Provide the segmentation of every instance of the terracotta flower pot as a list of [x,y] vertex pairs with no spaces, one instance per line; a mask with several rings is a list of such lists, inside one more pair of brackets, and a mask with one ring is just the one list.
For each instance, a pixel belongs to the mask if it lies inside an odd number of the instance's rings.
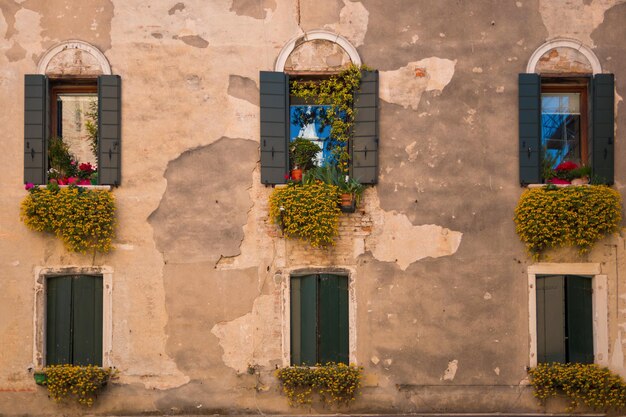
[[340,196],[340,208],[342,212],[351,213],[355,212],[356,208],[356,200],[354,194],[348,193],[342,193]]
[[294,181],[298,181],[298,182],[302,180],[302,176],[303,172],[301,169],[293,169],[291,172],[291,179]]

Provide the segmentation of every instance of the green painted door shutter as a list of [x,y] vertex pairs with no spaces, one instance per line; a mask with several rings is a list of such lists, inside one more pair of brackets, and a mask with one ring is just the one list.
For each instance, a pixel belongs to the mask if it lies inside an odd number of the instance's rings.
[[121,184],[121,78],[117,75],[103,75],[98,77],[98,133],[99,137],[98,144],[98,180],[99,184],[117,186]]
[[362,71],[361,84],[359,90],[355,92],[354,111],[355,109],[355,122],[353,130],[353,140],[351,146],[351,170],[350,175],[359,181],[363,184],[377,184],[378,161],[379,125],[378,120],[379,116],[378,101],[378,71]]
[[260,71],[260,124],[261,180],[262,184],[281,184],[286,182],[286,176],[289,172],[288,157],[288,146],[290,122],[289,113],[289,78],[287,74],[280,72],[272,72]]
[[344,363],[349,363],[348,328],[348,296],[347,277],[335,275],[321,274],[319,277],[319,289],[320,297],[318,317],[319,317],[319,363],[324,364],[329,362]]
[[52,277],[47,279],[46,286],[46,364],[72,364],[71,342],[72,300],[72,277],[68,276]]
[[47,184],[47,152],[48,120],[48,81],[46,76],[37,74],[25,74],[24,103],[24,183],[43,184]]
[[537,278],[536,283],[537,317],[537,357],[539,363],[562,362],[566,362],[565,305],[564,276],[543,276]]
[[72,328],[73,332],[72,337],[73,365],[102,365],[102,334],[103,330],[102,303],[102,278],[91,276],[73,276],[72,300],[73,322]]
[[291,363],[295,365],[307,365],[312,366],[317,363],[317,346],[318,342],[317,315],[317,275],[308,275],[304,276],[292,277],[291,282]]
[[592,128],[592,165],[593,175],[601,182],[608,185],[612,185],[614,181],[614,74],[596,74],[593,79]]
[[521,73],[518,78],[519,92],[519,178],[522,185],[542,182],[540,157],[541,155],[541,80],[539,74],[533,74]]
[[568,361],[580,363],[593,363],[594,359],[593,342],[592,290],[591,282],[591,278],[579,276],[567,276],[566,281],[567,305],[567,331]]

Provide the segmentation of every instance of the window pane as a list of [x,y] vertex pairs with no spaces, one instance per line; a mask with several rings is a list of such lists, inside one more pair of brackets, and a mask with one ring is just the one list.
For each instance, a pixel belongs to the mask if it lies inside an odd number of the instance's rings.
[[63,138],[64,143],[68,145],[70,152],[79,163],[89,163],[94,166],[96,165],[95,144],[95,139],[90,131],[90,125],[97,124],[97,95],[92,93],[64,93],[58,95],[57,102],[57,129],[56,136]]
[[327,118],[327,113],[331,106],[327,105],[292,105],[290,108],[290,142],[299,137],[310,140],[322,149],[315,158],[315,166],[321,166],[327,163],[336,163],[332,151],[339,143],[331,138],[331,127],[328,123]]
[[542,146],[544,153],[544,159],[551,162],[553,168],[565,160],[575,161],[580,164],[581,160],[580,99],[580,93],[542,93]]

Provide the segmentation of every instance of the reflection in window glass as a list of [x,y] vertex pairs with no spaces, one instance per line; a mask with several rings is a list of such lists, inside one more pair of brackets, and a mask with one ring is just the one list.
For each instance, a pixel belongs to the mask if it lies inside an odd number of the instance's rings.
[[290,142],[299,137],[310,140],[316,144],[322,149],[318,154],[315,160],[315,165],[320,166],[328,164],[337,164],[334,156],[332,150],[339,145],[339,142],[331,138],[331,127],[328,123],[326,114],[330,106],[326,105],[292,105],[290,108]]
[[544,150],[546,158],[554,163],[553,168],[565,160],[574,161],[580,164],[581,160],[581,132],[580,125],[581,121],[580,106],[580,93],[542,93],[542,146]]
[[65,93],[57,95],[57,129],[56,136],[63,138],[64,143],[68,145],[70,152],[75,158],[78,161],[96,166],[96,157],[92,138],[89,130],[89,126],[97,116],[97,98],[96,94],[88,93]]

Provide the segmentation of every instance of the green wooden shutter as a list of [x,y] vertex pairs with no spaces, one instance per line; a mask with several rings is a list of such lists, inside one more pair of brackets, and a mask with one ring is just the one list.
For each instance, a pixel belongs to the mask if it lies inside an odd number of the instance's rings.
[[93,276],[74,276],[72,282],[73,286],[72,293],[72,326],[73,332],[72,336],[73,364],[78,365],[102,365],[102,334],[103,330],[102,315],[102,278]]
[[592,293],[591,278],[579,276],[566,276],[567,312],[567,332],[568,362],[587,363],[594,363],[593,338]]
[[378,101],[378,71],[362,71],[361,84],[359,90],[355,92],[355,100],[354,104],[355,116],[355,122],[353,130],[353,137],[351,147],[351,170],[350,175],[363,184],[377,184],[378,161],[379,125],[378,120],[379,116]]
[[348,328],[348,294],[347,277],[335,275],[321,274],[319,280],[319,310],[318,314],[319,320],[319,350],[318,357],[320,363],[324,364],[328,362],[349,363]]
[[536,284],[537,314],[537,358],[539,363],[562,362],[566,362],[565,327],[565,307],[564,276],[543,276],[537,277]]
[[593,79],[593,93],[592,106],[593,110],[592,121],[592,165],[593,175],[601,182],[608,185],[612,185],[614,181],[614,74],[596,74]]
[[266,184],[281,184],[286,182],[285,176],[289,174],[288,153],[288,146],[290,122],[289,109],[289,78],[287,74],[280,72],[272,72],[260,71],[260,121],[261,183]]
[[291,363],[295,365],[315,365],[317,361],[317,275],[308,275],[308,276],[291,277]]
[[48,278],[46,282],[46,365],[59,364],[68,364],[72,363],[71,334],[72,312],[72,277],[66,276],[56,277]]
[[522,185],[542,182],[541,173],[541,82],[539,74],[528,74],[524,73],[519,75],[518,81],[519,85],[519,170],[520,182]]
[[121,180],[121,78],[117,75],[103,75],[98,77],[98,180],[99,184],[120,186]]
[[25,77],[24,100],[24,183],[47,184],[47,167],[48,163],[47,152],[48,120],[48,81],[46,75],[28,74]]

